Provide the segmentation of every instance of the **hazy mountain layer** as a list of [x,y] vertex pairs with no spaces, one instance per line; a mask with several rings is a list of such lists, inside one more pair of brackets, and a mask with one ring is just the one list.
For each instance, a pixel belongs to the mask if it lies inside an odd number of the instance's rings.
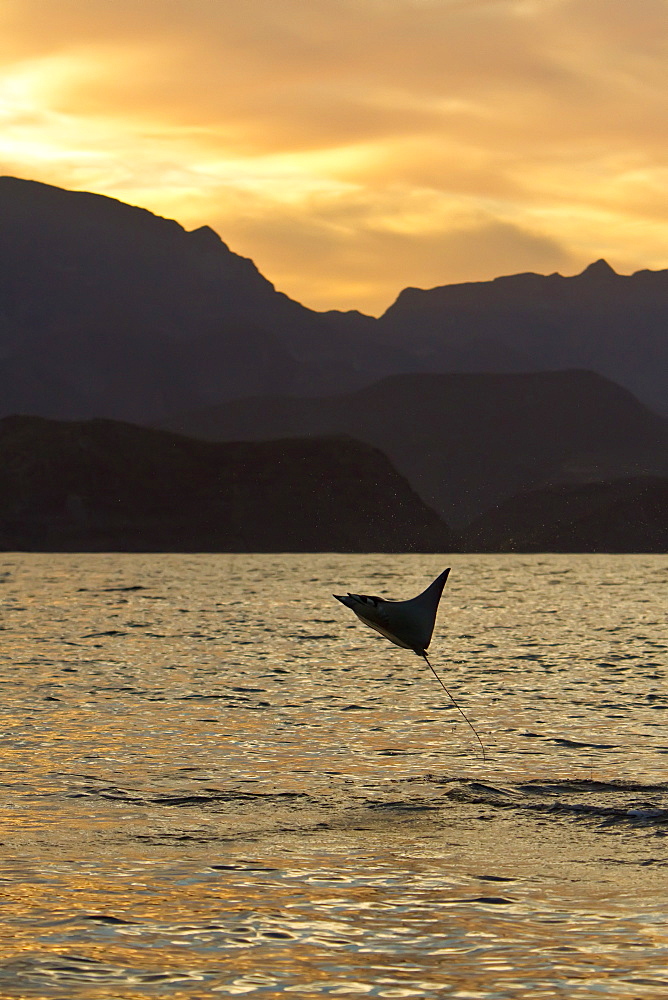
[[315,399],[280,397],[238,400],[186,414],[169,422],[170,429],[212,440],[254,440],[292,435],[346,433],[380,448],[426,502],[453,525],[462,525],[502,500],[524,490],[562,482],[586,482],[631,476],[668,474],[668,422],[647,409],[629,392],[595,373],[579,371],[499,375],[479,374],[407,375],[391,377],[355,392]]

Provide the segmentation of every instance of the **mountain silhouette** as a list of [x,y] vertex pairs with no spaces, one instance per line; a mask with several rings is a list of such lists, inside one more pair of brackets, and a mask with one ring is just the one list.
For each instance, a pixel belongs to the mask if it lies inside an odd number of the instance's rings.
[[11,550],[70,551],[387,551],[444,551],[452,546],[452,535],[443,521],[417,497],[380,451],[352,439],[339,438],[215,444],[105,419],[67,423],[36,417],[11,417],[0,420],[0,548]]
[[[251,261],[232,252],[209,226],[188,232],[177,223],[107,197],[9,177],[0,178],[0,415],[22,414],[73,421],[101,418],[153,426],[220,442],[343,435],[360,440],[373,469],[378,467],[380,448],[423,501],[458,530],[527,492],[668,476],[667,420],[651,409],[668,413],[668,270],[620,276],[602,259],[575,276],[524,274],[424,290],[406,288],[379,320],[354,311],[316,313],[276,290]],[[143,438],[147,465],[169,493],[185,497],[182,474],[170,458],[183,447],[154,445],[170,476],[162,481]],[[50,434],[44,427],[12,439],[30,469]],[[82,423],[77,446],[104,481],[109,478]],[[398,519],[401,530],[386,537],[369,527],[366,548],[406,547],[397,540],[408,521]],[[289,471],[304,485],[304,463],[295,455],[272,472],[280,483]],[[319,546],[318,533],[288,531],[285,514],[286,545]],[[222,526],[214,532],[212,518],[205,534],[223,547],[233,544]],[[328,484],[328,464],[314,443],[313,466]],[[195,482],[206,480],[203,457],[190,470]],[[132,459],[133,489],[148,496]],[[182,540],[202,537],[179,521]],[[22,467],[16,452],[6,452],[17,475]],[[337,463],[330,444],[331,475],[341,477]],[[257,546],[273,545],[257,527]],[[332,521],[332,546],[344,544]],[[183,509],[194,522],[196,510],[183,499]],[[136,428],[125,441],[132,452],[138,432]],[[244,490],[249,510],[264,516]],[[54,456],[63,442],[53,430]],[[194,456],[204,443],[187,445]],[[55,483],[62,470],[52,464]],[[378,511],[388,512],[379,494]],[[107,537],[120,537],[118,524]],[[145,534],[156,540],[156,525]]]
[[668,474],[668,422],[642,405],[629,391],[590,371],[566,371],[520,374],[415,374],[389,377],[373,385],[344,394],[319,398],[278,397],[237,400],[174,417],[165,425],[178,432],[212,440],[256,440],[293,435],[348,434],[381,449],[421,497],[450,524],[459,528],[497,503],[522,491],[558,483],[595,481],[632,476]]
[[151,423],[182,411],[252,395],[283,394],[314,396],[360,388],[388,375],[415,372],[519,372],[581,368],[596,371],[630,389],[646,404],[668,413],[668,271],[640,271],[631,276],[617,275],[605,261],[596,261],[577,276],[519,274],[484,282],[450,285],[429,290],[405,289],[379,320],[354,311],[316,313],[276,290],[251,261],[232,252],[209,226],[188,233],[178,223],[107,197],[10,177],[0,178],[0,416],[16,412],[71,419],[97,416]]

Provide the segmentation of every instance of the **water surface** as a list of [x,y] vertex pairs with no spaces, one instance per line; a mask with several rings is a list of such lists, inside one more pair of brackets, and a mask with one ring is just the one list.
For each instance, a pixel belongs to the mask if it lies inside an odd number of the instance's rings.
[[[668,993],[668,934],[666,927],[668,797],[665,666],[668,559],[662,556],[538,556],[66,555],[5,554],[0,562],[2,730],[0,995],[10,997],[137,998],[254,995],[504,998],[665,997]],[[330,596],[347,589],[402,599],[418,592],[449,563],[452,567],[429,656],[482,736],[488,761],[419,658],[367,630]]]

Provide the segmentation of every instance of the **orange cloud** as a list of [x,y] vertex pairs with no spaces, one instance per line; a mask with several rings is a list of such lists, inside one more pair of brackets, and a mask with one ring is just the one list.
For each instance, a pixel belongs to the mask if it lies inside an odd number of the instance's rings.
[[518,270],[574,270],[604,254],[620,268],[666,266],[666,143],[664,124],[668,12],[664,0],[379,0],[228,0],[86,0],[6,0],[0,11],[0,159],[4,172],[113,195],[178,219],[187,226],[212,223],[232,248],[252,257],[276,285],[309,305],[381,311],[402,287],[481,279]]

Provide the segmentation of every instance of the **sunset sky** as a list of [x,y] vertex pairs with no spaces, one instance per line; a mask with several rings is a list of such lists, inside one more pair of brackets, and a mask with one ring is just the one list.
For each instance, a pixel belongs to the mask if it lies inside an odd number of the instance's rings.
[[601,256],[621,272],[668,267],[668,0],[0,0],[0,173],[106,194],[176,219],[188,229],[209,223],[233,250],[251,258],[278,288],[314,308],[357,308],[377,314],[388,307],[402,288],[490,278],[519,271],[575,273]]

